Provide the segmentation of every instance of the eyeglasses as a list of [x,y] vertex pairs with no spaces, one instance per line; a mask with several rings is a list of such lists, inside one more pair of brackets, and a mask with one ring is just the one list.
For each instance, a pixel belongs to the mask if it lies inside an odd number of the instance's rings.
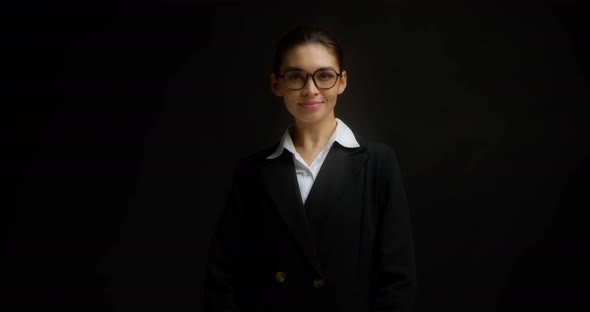
[[292,90],[299,90],[304,88],[307,82],[307,77],[312,75],[312,79],[317,88],[323,90],[332,88],[335,85],[338,78],[341,74],[331,69],[319,69],[312,74],[306,72],[302,70],[290,70],[276,76],[283,78],[284,81],[287,87]]

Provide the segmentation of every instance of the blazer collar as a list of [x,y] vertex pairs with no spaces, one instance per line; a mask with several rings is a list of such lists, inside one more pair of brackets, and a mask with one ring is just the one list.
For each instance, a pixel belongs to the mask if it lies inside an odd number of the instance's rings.
[[312,237],[311,228],[303,208],[291,153],[282,153],[279,157],[264,161],[260,169],[261,178],[280,215],[293,235],[296,242],[301,248],[304,255],[311,263],[317,273],[321,274],[319,259],[317,255],[315,243]]
[[368,158],[368,154],[364,145],[357,148],[346,148],[338,144],[334,144],[330,150],[316,178],[308,196],[304,206],[311,228],[314,239],[319,240],[322,238],[323,226],[333,209],[338,209],[339,200],[353,182],[357,180],[361,168],[365,166]]
[[347,148],[339,144],[333,144],[320,170],[304,206],[302,202],[295,172],[293,154],[288,152],[282,153],[275,158],[263,161],[260,171],[261,177],[268,192],[285,223],[293,235],[297,244],[301,247],[302,252],[316,270],[318,274],[322,274],[317,248],[322,230],[322,225],[349,185],[356,179],[360,169],[366,164],[367,156],[366,148],[361,138],[359,147]]

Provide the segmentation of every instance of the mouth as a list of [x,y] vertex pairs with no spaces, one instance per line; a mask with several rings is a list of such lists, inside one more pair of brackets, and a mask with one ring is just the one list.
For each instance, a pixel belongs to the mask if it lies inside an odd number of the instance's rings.
[[306,102],[298,103],[302,108],[311,110],[319,108],[319,106],[323,103],[319,101],[304,101]]

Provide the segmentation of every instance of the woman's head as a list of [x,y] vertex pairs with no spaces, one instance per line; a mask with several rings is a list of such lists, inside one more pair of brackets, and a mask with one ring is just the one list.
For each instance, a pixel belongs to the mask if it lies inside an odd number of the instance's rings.
[[273,72],[271,76],[271,87],[276,96],[282,96],[288,111],[298,122],[309,123],[315,123],[334,117],[334,109],[338,95],[342,93],[346,87],[347,73],[343,69],[343,52],[335,38],[325,31],[314,27],[297,27],[281,38],[277,46]]
[[293,48],[300,45],[311,44],[321,44],[333,54],[336,58],[339,66],[338,71],[344,70],[343,55],[343,51],[335,37],[328,33],[328,32],[317,27],[309,26],[300,26],[285,34],[278,42],[275,53],[273,71],[276,75],[280,73],[280,69],[286,53]]

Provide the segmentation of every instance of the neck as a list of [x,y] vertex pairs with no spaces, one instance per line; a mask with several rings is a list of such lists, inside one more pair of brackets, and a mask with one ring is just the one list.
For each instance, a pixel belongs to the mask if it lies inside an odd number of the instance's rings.
[[322,147],[326,144],[336,128],[337,122],[333,114],[315,123],[305,123],[295,120],[295,125],[292,134],[294,145],[305,149],[313,149],[318,147]]

